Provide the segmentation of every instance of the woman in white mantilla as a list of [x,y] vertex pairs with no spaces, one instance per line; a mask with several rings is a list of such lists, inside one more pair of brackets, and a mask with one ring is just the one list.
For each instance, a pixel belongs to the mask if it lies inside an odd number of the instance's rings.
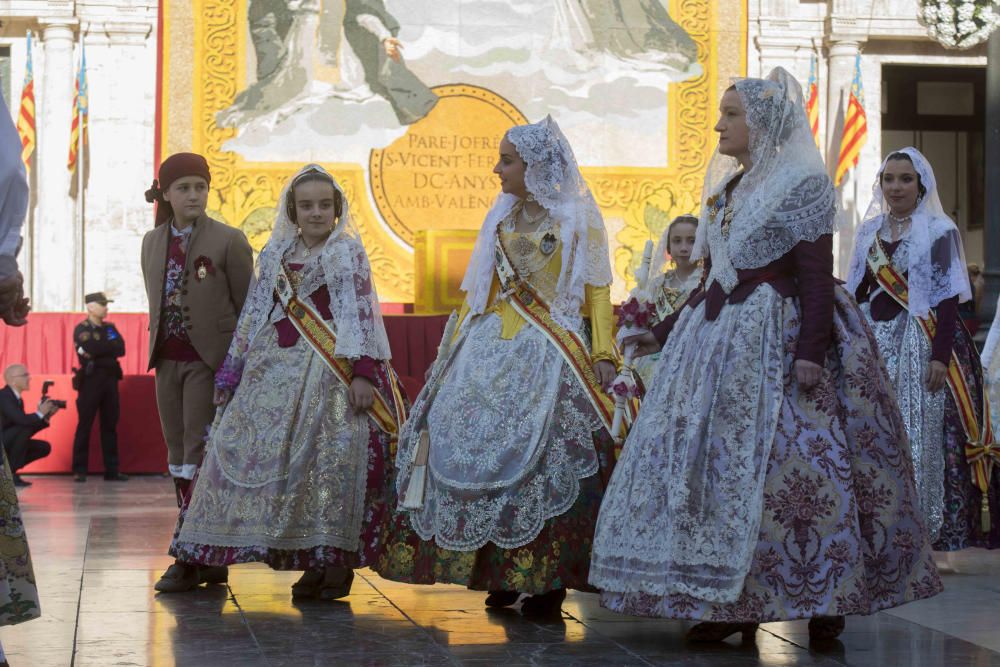
[[261,561],[275,569],[306,571],[292,589],[293,597],[338,598],[349,594],[354,568],[372,565],[381,554],[385,529],[391,520],[392,446],[406,409],[389,362],[390,351],[365,249],[351,220],[348,202],[336,181],[321,166],[308,165],[289,181],[282,193],[272,235],[257,261],[256,276],[226,360],[216,377],[216,401],[220,406],[196,488],[170,552],[188,562],[212,566]]
[[[681,308],[690,295],[700,286],[703,276],[701,262],[691,259],[697,232],[698,218],[692,215],[686,214],[674,218],[663,232],[654,251],[650,265],[642,283],[636,286],[629,296],[636,297],[643,295],[652,300],[655,306],[655,314],[651,325],[655,325]],[[643,381],[644,386],[648,387],[659,356],[658,352],[636,359],[633,366]]]
[[612,277],[604,222],[565,138],[551,117],[539,123],[511,128],[502,140],[496,168],[503,190],[487,215],[462,286],[467,299],[447,331],[431,374],[402,433],[397,461],[400,472],[397,487],[407,511],[400,516],[393,542],[378,570],[383,577],[414,583],[451,582],[490,592],[485,604],[495,607],[514,605],[522,594],[532,595],[522,604],[522,614],[557,613],[568,588],[591,590],[586,581],[594,523],[615,456],[608,428],[614,405],[604,389],[615,377],[610,288]]
[[941,591],[917,504],[902,420],[874,340],[857,305],[833,278],[834,192],[805,115],[800,85],[780,67],[765,79],[741,79],[725,92],[720,104],[719,145],[706,175],[694,258],[705,258],[706,287],[648,334],[632,338],[644,352],[663,348],[653,379],[606,494],[595,536],[590,581],[602,591],[602,605],[620,613],[704,621],[690,629],[691,640],[717,642],[736,632],[751,640],[760,622],[808,618],[811,638],[834,638],[843,630],[845,614],[869,614]]
[[915,469],[920,505],[933,547],[944,552],[973,547],[1000,548],[1000,523],[995,516],[1000,505],[1000,475],[990,475],[990,466],[1000,462],[1000,452],[982,439],[988,407],[984,410],[983,368],[971,337],[959,315],[959,304],[973,298],[960,233],[941,205],[931,164],[918,150],[910,147],[889,154],[880,168],[867,214],[858,231],[847,282],[869,322],[887,365],[906,427]]

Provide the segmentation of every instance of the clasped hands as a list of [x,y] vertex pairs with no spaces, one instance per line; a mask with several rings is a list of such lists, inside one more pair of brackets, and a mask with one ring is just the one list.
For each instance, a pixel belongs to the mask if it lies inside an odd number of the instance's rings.
[[23,288],[23,275],[18,272],[14,275],[0,281],[0,317],[8,326],[23,326],[27,321],[27,316],[30,310],[29,300],[24,297]]

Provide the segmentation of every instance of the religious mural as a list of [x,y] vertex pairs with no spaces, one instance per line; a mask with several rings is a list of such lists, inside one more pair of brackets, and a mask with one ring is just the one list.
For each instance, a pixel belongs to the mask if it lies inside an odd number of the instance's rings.
[[617,279],[616,292],[624,294],[647,238],[656,238],[673,215],[696,210],[703,169],[711,152],[716,100],[731,78],[745,71],[745,8],[743,0],[464,0],[170,0],[164,3],[159,151],[195,150],[208,155],[214,171],[210,207],[216,216],[242,228],[257,246],[267,238],[281,182],[306,161],[322,163],[344,184],[354,205],[384,301],[414,300],[414,245],[425,241],[427,232],[476,230],[499,188],[492,170],[500,137],[509,126],[553,115],[565,131],[607,218]]

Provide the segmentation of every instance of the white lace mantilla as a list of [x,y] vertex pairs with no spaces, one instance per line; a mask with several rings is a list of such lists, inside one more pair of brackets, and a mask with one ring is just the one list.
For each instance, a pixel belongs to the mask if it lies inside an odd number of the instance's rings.
[[[897,152],[908,157],[926,191],[910,216],[911,221],[902,246],[906,246],[905,258],[894,256],[891,261],[898,269],[907,273],[908,293],[908,310],[913,315],[926,318],[931,309],[950,297],[958,296],[960,302],[968,301],[972,295],[960,232],[954,223],[945,213],[941,204],[933,171],[925,157],[914,148],[909,147]],[[853,295],[863,279],[867,268],[867,255],[878,234],[885,240],[891,240],[888,217],[890,208],[882,190],[879,175],[873,187],[873,196],[864,219],[858,230],[847,279],[847,288]],[[880,175],[885,171],[888,156],[879,170]]]
[[[559,227],[562,263],[556,293],[550,304],[551,315],[558,324],[570,330],[578,329],[582,322],[580,313],[585,297],[585,285],[606,286],[613,281],[606,231],[602,215],[580,171],[571,147],[555,121],[548,117],[541,122],[512,127],[506,135],[526,164],[525,181],[528,191],[549,214]],[[498,227],[520,201],[514,195],[500,194],[490,209],[480,231],[461,289],[467,293],[467,300],[473,313],[483,313],[487,307],[494,271],[494,248]]]
[[327,172],[317,165],[307,165],[286,183],[279,200],[278,211],[271,236],[257,259],[254,277],[229,350],[225,366],[234,370],[241,369],[254,339],[272,322],[280,318],[281,307],[275,305],[274,291],[282,263],[297,241],[297,227],[287,215],[288,203],[296,180],[312,172],[324,176],[341,194],[344,209],[333,230],[315,257],[306,262],[302,272],[302,284],[296,289],[299,296],[306,298],[322,284],[327,286],[330,296],[330,307],[337,336],[335,356],[354,359],[364,356],[382,360],[390,360],[391,354],[365,248],[351,218],[349,203],[339,185]]
[[711,257],[712,267],[709,282],[717,281],[727,293],[738,284],[736,270],[762,267],[784,256],[801,241],[814,242],[822,235],[834,233],[835,193],[805,116],[801,86],[783,68],[775,68],[766,79],[740,79],[734,84],[743,104],[748,128],[751,163],[732,192],[733,216],[725,233],[716,208],[728,185],[743,169],[737,160],[715,151],[704,180],[702,212],[692,259]]

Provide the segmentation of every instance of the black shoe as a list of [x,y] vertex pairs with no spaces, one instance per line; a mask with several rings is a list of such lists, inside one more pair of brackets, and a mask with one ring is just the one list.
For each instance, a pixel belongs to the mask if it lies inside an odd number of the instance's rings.
[[566,589],[561,588],[552,590],[540,595],[534,595],[526,599],[522,604],[521,612],[523,616],[542,617],[557,616],[560,612],[562,603],[565,599],[566,595]]
[[845,616],[819,616],[811,618],[808,625],[809,635],[811,640],[820,641],[827,641],[835,639],[842,633],[845,627]]
[[199,584],[226,584],[228,581],[228,566],[199,566]]
[[323,583],[325,574],[323,569],[318,570],[306,570],[300,579],[292,585],[292,600],[311,599],[316,598],[319,593],[320,587]]
[[194,565],[178,562],[171,565],[154,586],[154,590],[164,593],[177,593],[190,591],[198,587],[199,583],[199,568]]
[[330,601],[348,596],[350,592],[354,576],[353,570],[341,567],[326,567],[324,574],[324,578],[322,583],[319,588],[317,596],[320,601]]
[[87,480],[87,473],[75,473],[73,477],[74,477],[74,482],[79,483],[85,483]]
[[13,474],[12,477],[14,486],[23,488],[28,487],[32,485],[32,483],[25,480],[17,474]]
[[520,593],[516,591],[499,590],[490,591],[485,601],[485,606],[493,608],[501,608],[510,606],[515,604],[520,597]]
[[104,481],[128,481],[129,477],[125,474],[116,472],[117,473],[105,474],[104,477]]

